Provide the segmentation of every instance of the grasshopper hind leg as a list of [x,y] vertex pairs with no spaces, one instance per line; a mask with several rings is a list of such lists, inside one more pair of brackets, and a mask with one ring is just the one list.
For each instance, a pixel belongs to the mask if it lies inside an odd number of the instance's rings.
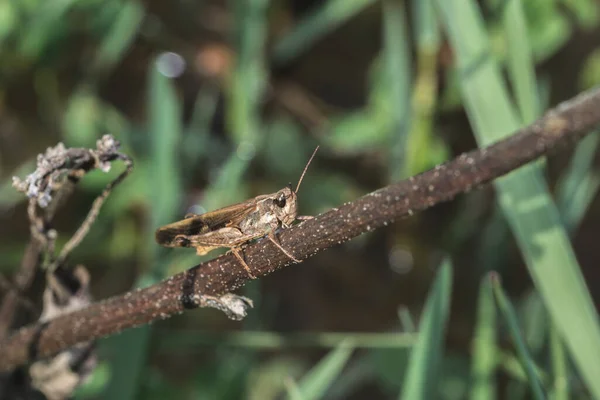
[[237,248],[232,246],[231,251],[235,256],[244,268],[251,279],[257,279],[257,278],[252,272]]
[[296,258],[284,248],[283,247],[279,242],[278,238],[277,237],[273,231],[269,231],[268,237],[271,241],[274,244],[287,256],[292,260],[298,263],[302,262],[300,260]]
[[[251,279],[257,279],[257,277],[253,274],[248,265],[245,261],[241,252],[237,247],[231,247],[230,250],[238,260],[245,270]],[[288,257],[292,260],[298,263],[302,261],[296,258],[279,243],[277,236],[271,231],[268,235],[269,240]]]

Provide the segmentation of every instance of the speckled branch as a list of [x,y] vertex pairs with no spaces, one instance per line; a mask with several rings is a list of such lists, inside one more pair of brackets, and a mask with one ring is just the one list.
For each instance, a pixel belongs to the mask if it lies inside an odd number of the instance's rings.
[[[508,138],[489,147],[464,154],[449,162],[406,180],[383,188],[283,231],[279,235],[281,244],[299,259],[304,259],[322,250],[349,240],[363,233],[392,223],[397,220],[451,199],[478,186],[489,182],[541,156],[557,150],[566,145],[573,144],[600,125],[600,88],[595,88],[559,105],[533,124],[520,130]],[[250,277],[233,255],[227,254],[173,276],[153,286],[108,299],[46,323],[27,326],[0,343],[0,371],[6,371],[39,357],[47,357],[78,343],[98,338],[180,313],[185,310],[207,305],[205,296],[220,296],[241,287]],[[247,246],[244,251],[247,263],[257,277],[264,276],[290,264],[290,260],[268,239]]]

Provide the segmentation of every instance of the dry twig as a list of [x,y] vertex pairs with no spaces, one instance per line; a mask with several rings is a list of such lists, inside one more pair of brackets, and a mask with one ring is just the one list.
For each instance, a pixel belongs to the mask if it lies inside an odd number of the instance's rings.
[[[89,276],[83,265],[71,270],[64,264],[68,255],[84,238],[97,216],[100,208],[112,189],[128,175],[133,165],[129,158],[118,151],[119,144],[111,135],[106,135],[97,142],[97,149],[67,149],[61,144],[47,149],[45,153],[38,156],[37,169],[24,180],[13,178],[13,185],[29,198],[27,213],[30,224],[31,239],[14,283],[6,285],[8,289],[0,309],[0,337],[5,336],[12,324],[15,312],[24,292],[30,284],[38,267],[46,266],[46,285],[43,311],[38,322],[43,324],[62,315],[78,310],[89,305],[91,300],[88,290]],[[93,341],[89,340],[64,349],[54,356],[33,363],[26,369],[22,368],[0,376],[0,398],[31,398],[42,392],[47,399],[61,399],[69,397],[80,383],[86,379],[95,367],[96,363]],[[113,160],[123,160],[127,168],[103,190],[94,202],[85,220],[56,257],[55,252],[55,242],[57,234],[52,228],[52,218],[71,193],[79,179],[92,170],[97,169],[108,171]]]
[[[475,187],[489,182],[539,157],[575,142],[600,125],[600,89],[597,88],[559,105],[533,124],[517,132],[512,136],[487,148],[470,152],[428,171],[401,182],[383,188],[281,232],[279,238],[282,245],[301,260],[327,248],[344,242],[365,232],[373,230],[448,200]],[[153,286],[108,299],[43,324],[36,324],[23,328],[0,344],[0,371],[9,370],[38,357],[47,357],[77,344],[112,334],[159,319],[164,319],[188,309],[210,305],[212,300],[221,303],[222,296],[242,286],[249,277],[233,255],[227,254],[171,277]],[[247,246],[244,253],[247,263],[258,277],[266,275],[289,264],[290,260],[268,239]],[[230,312],[229,317],[240,317],[234,312]],[[238,300],[237,305],[243,308],[244,304]]]
[[[37,169],[23,180],[13,177],[13,186],[19,191],[24,192],[29,199],[27,211],[30,224],[31,239],[27,247],[19,270],[14,279],[14,283],[4,297],[0,310],[0,338],[4,338],[11,327],[20,297],[29,286],[41,261],[44,260],[49,263],[50,268],[54,269],[62,264],[72,249],[77,246],[87,233],[104,201],[114,186],[121,182],[131,170],[133,165],[129,157],[119,152],[119,142],[109,135],[104,135],[97,143],[96,149],[67,148],[61,143],[48,149],[37,157]],[[54,245],[57,233],[51,228],[52,220],[56,212],[71,193],[75,184],[87,173],[95,169],[107,172],[113,160],[123,160],[126,165],[125,171],[109,184],[94,203],[81,227],[63,248],[59,256],[54,257]],[[39,216],[39,208],[43,213]]]

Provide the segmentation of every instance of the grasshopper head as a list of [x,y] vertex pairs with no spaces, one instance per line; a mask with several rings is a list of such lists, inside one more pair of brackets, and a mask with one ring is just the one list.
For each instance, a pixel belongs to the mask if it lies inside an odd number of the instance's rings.
[[273,209],[275,214],[277,218],[283,225],[288,226],[292,224],[295,220],[297,215],[297,196],[290,186],[288,186],[278,191],[273,199],[273,202],[275,206]]

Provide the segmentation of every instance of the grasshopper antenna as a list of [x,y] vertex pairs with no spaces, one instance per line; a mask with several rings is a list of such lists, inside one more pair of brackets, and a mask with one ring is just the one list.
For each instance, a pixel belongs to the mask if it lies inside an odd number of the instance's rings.
[[306,173],[308,168],[316,154],[320,146],[317,146],[312,155],[307,163],[299,180],[297,186],[295,190],[295,193],[298,193],[299,188],[302,181]]

